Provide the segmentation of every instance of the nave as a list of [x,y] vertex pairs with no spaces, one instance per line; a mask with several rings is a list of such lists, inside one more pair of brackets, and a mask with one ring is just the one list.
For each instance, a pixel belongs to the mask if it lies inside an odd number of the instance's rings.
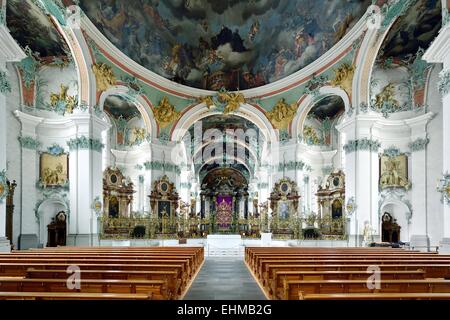
[[450,256],[402,249],[386,248],[314,248],[288,247],[246,247],[244,261],[238,257],[205,257],[204,247],[147,247],[99,248],[63,247],[16,252],[0,255],[0,300],[7,300],[112,300],[266,300],[331,300],[342,299],[349,300],[394,299],[433,300],[450,299]]

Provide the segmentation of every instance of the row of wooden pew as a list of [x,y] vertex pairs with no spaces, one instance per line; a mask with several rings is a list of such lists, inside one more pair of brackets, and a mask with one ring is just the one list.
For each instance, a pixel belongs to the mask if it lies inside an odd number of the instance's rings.
[[310,248],[288,247],[247,247],[245,251],[245,260],[248,267],[263,289],[269,299],[293,300],[360,299],[450,299],[450,255],[445,255],[400,249],[386,248]]
[[73,299],[100,300],[112,300],[116,299],[133,300],[174,300],[182,297],[204,261],[204,247],[183,247],[65,247],[37,249],[0,254],[0,300],[10,299],[57,300]]

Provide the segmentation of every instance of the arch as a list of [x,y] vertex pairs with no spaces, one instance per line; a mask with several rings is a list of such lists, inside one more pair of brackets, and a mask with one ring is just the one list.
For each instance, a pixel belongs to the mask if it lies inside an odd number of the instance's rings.
[[[251,178],[254,174],[247,164],[246,165],[245,161],[239,158],[232,156],[231,159],[237,162],[238,162],[244,166],[250,174]],[[198,173],[200,173],[200,172],[204,166],[210,163],[215,160],[220,160],[223,158],[219,157],[214,157],[207,159],[198,169]]]
[[[47,225],[51,223],[53,217],[60,211],[65,211],[67,218],[68,223],[69,221],[70,211],[70,207],[66,198],[58,194],[55,194],[37,204],[36,214],[39,226],[39,242],[46,246],[48,238],[47,229]],[[69,226],[67,225],[66,233],[69,229]]]
[[320,88],[319,92],[319,96],[315,98],[311,95],[303,96],[298,100],[299,105],[298,110],[299,110],[293,120],[291,126],[291,136],[295,138],[302,133],[302,129],[307,116],[316,103],[325,98],[334,95],[339,96],[343,100],[345,108],[345,112],[349,111],[351,107],[350,99],[346,91],[338,87],[325,86]]
[[156,138],[158,131],[158,127],[154,118],[151,103],[141,95],[133,96],[129,95],[129,88],[125,86],[121,85],[116,85],[102,92],[99,99],[99,108],[103,111],[105,100],[110,96],[115,95],[124,97],[131,100],[135,103],[136,107],[141,114],[144,121],[147,132],[150,133],[152,138]]
[[[237,139],[238,140],[234,140],[233,142],[249,151],[249,155],[251,155],[256,163],[259,161],[259,160],[253,149],[248,147],[244,141]],[[203,148],[213,143],[217,143],[214,141],[208,141],[200,144],[194,151],[192,155],[192,159],[195,159],[198,153],[201,152],[202,152]]]
[[[194,123],[206,117],[213,115],[221,115],[222,113],[213,109],[208,109],[204,103],[201,103],[188,108],[179,119],[172,128],[170,136],[172,141],[178,141],[182,139],[185,134]],[[230,114],[241,117],[252,122],[257,126],[267,142],[274,143],[278,143],[278,134],[264,113],[264,112],[261,108],[245,103],[247,104],[241,104],[240,108],[234,112],[230,113]]]
[[410,205],[404,201],[393,197],[385,198],[379,206],[378,225],[380,232],[381,237],[382,225],[382,216],[386,210],[393,218],[397,220],[398,225],[402,227],[400,234],[400,240],[405,242],[409,240],[409,228],[411,221],[412,215],[412,211]]

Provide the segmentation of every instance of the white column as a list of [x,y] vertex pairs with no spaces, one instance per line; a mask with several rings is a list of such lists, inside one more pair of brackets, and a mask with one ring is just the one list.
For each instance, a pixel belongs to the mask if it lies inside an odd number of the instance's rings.
[[[439,85],[443,98],[443,108],[442,112],[443,116],[443,169],[443,173],[450,173],[450,55],[448,54],[450,51],[450,23],[448,23],[442,27],[438,35],[424,54],[423,59],[430,63],[443,63],[443,69],[440,74],[441,80]],[[440,252],[450,253],[450,204],[443,204],[443,219],[442,223],[443,233],[443,237],[441,244]]]
[[429,247],[430,240],[428,230],[428,220],[427,203],[428,195],[426,194],[427,184],[432,182],[427,180],[428,155],[427,152],[427,125],[434,115],[431,112],[424,115],[408,121],[411,128],[411,141],[409,145],[411,150],[411,180],[412,184],[411,195],[411,202],[413,211],[410,228],[410,242],[412,247]]
[[15,110],[15,114],[21,123],[21,137],[22,141],[21,156],[21,185],[19,185],[20,191],[23,196],[21,197],[22,201],[21,206],[22,210],[21,215],[21,228],[19,238],[19,245],[20,249],[34,248],[38,247],[39,237],[38,235],[39,229],[38,221],[36,217],[35,206],[37,201],[36,184],[39,178],[39,159],[37,151],[39,142],[36,130],[39,125],[44,119],[27,114]]
[[351,148],[346,154],[345,168],[346,182],[345,197],[347,202],[352,196],[355,199],[356,209],[352,215],[350,221],[350,234],[349,239],[350,245],[360,246],[362,241],[362,235],[365,222],[367,221],[375,231],[375,235],[380,235],[378,216],[378,184],[379,168],[378,149],[365,146],[364,140],[368,141],[377,142],[376,138],[372,136],[372,126],[375,120],[370,118],[370,116],[357,116],[340,125],[338,129],[341,133],[345,133],[347,146],[352,143],[357,142],[356,148]]
[[[4,22],[0,24],[0,69],[2,81],[5,84],[9,84],[10,89],[10,82],[8,72],[6,69],[6,62],[18,62],[27,56],[25,54],[21,49],[10,34]],[[7,145],[6,144],[7,131],[6,114],[6,95],[11,90],[4,87],[0,91],[0,172],[7,169],[6,164]],[[4,200],[0,205],[0,252],[10,251],[10,241],[5,237],[6,231],[6,204]],[[0,7],[0,15],[5,16],[6,8],[5,0]]]
[[[95,198],[99,197],[101,202],[103,198],[103,192],[102,155],[101,148],[95,147],[95,143],[101,142],[101,132],[107,129],[108,124],[96,116],[85,113],[86,114],[75,114],[70,116],[76,127],[76,135],[71,138],[70,142],[79,141],[78,145],[74,144],[70,145],[69,169],[70,191],[70,207],[69,226],[68,245],[75,245],[79,246],[88,245],[92,246],[98,244],[98,234],[97,217],[92,207]],[[83,144],[81,141],[86,138],[88,143]]]

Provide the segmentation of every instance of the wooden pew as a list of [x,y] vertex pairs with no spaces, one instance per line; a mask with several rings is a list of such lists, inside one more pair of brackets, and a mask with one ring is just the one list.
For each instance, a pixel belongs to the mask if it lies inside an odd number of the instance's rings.
[[[40,263],[59,264],[83,266],[90,265],[98,265],[102,264],[107,265],[124,265],[128,264],[133,265],[182,265],[182,274],[186,274],[189,279],[193,275],[196,268],[192,269],[187,259],[150,259],[140,260],[118,259],[89,259],[67,258],[43,259],[35,258],[25,259],[6,258],[2,258],[0,261],[0,274],[2,274],[1,267],[6,265],[13,264],[23,264]],[[94,267],[89,269],[95,269]]]
[[399,264],[408,265],[406,264],[417,265],[421,265],[425,266],[430,265],[441,265],[449,269],[446,273],[444,277],[448,276],[450,269],[450,262],[445,260],[412,260],[390,259],[357,260],[350,259],[348,260],[340,260],[336,259],[330,260],[262,260],[256,273],[257,277],[262,279],[267,271],[267,265],[276,264],[280,265],[284,264],[297,265],[314,265],[318,267],[323,265],[326,269],[326,265],[363,265],[367,267],[370,266],[377,266],[379,267],[384,265]]
[[[80,279],[101,279],[106,280],[106,279],[129,280],[162,280],[166,282],[172,298],[178,298],[184,288],[181,284],[181,279],[177,279],[177,271],[131,271],[109,270],[80,270]],[[25,278],[36,279],[66,279],[72,274],[68,274],[65,270],[53,270],[37,269],[29,268],[26,273]]]
[[166,281],[160,280],[104,280],[94,279],[80,280],[80,289],[70,289],[68,288],[66,279],[31,279],[9,278],[0,278],[0,292],[71,292],[94,293],[120,293],[133,294],[138,293],[147,294],[151,294],[152,298],[156,300],[167,300],[172,298],[168,290]]
[[[290,271],[275,271],[270,283],[265,284],[266,289],[268,290],[269,294],[275,296],[280,294],[283,288],[285,280],[362,280],[366,281],[372,274],[365,271]],[[411,270],[409,271],[380,271],[380,275],[381,281],[388,280],[419,279],[425,279],[425,272],[422,270]]]
[[151,294],[131,294],[109,293],[91,293],[69,292],[0,292],[0,300],[151,300]]
[[281,297],[284,300],[297,300],[301,291],[303,295],[310,294],[316,294],[325,293],[329,294],[334,293],[388,293],[388,292],[395,293],[403,292],[418,293],[437,292],[446,293],[450,293],[450,280],[430,279],[417,280],[413,279],[409,279],[407,280],[383,280],[379,282],[380,288],[378,289],[372,289],[368,288],[366,280],[285,280]]
[[300,292],[299,295],[299,300],[450,300],[450,293],[356,293],[334,294],[307,294],[305,295]]

